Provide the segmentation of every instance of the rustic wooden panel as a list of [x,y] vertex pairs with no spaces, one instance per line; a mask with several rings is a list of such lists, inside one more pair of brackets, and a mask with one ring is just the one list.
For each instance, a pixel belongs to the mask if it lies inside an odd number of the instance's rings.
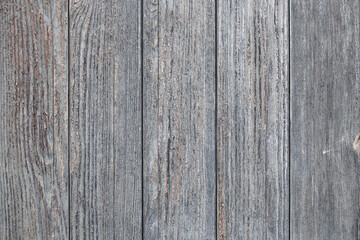
[[19,0],[15,1],[4,0],[0,2],[0,98],[0,239],[66,239],[68,235],[68,169],[67,146],[67,85],[68,81],[67,48],[67,1],[48,1],[44,0],[28,1]]
[[334,0],[306,0],[302,1],[292,1],[291,9],[291,159],[291,239],[358,239],[357,231],[359,191],[358,174],[359,168],[356,153],[352,148],[352,144],[359,130],[360,125],[359,96],[360,91],[359,78],[359,49],[359,24],[360,16],[359,1],[351,0],[338,1]]
[[289,101],[288,58],[288,8],[287,1],[248,0],[244,1],[218,1],[218,96],[217,133],[218,179],[218,202],[218,239],[289,239],[289,187],[288,128],[289,116],[288,105]]
[[141,0],[113,0],[110,5],[113,10],[113,17],[112,29],[114,45],[114,71],[115,117],[114,124],[115,164],[114,209],[115,239],[142,239],[142,133],[142,107],[141,48]]
[[141,199],[141,81],[140,70],[141,66],[140,55],[140,1],[114,1],[96,0],[77,1],[71,0],[70,40],[71,52],[71,82],[70,95],[71,105],[70,112],[71,124],[70,128],[71,146],[70,152],[71,170],[71,222],[71,239],[140,239],[142,230],[141,219],[142,214]]
[[144,108],[144,235],[145,239],[215,239],[216,221],[215,179],[216,174],[215,165],[215,2],[211,0],[187,1],[160,1],[144,0]]

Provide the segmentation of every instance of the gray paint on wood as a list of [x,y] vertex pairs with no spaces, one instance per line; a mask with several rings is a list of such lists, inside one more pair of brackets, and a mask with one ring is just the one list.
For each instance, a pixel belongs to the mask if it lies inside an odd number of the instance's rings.
[[265,1],[261,0],[235,1],[218,1],[218,109],[217,118],[218,139],[217,143],[218,165],[218,181],[217,185],[218,191],[218,239],[289,239],[289,187],[288,130],[289,114],[288,105],[289,101],[288,58],[288,8],[287,1]]
[[358,219],[358,194],[359,189],[358,176],[359,167],[356,154],[352,147],[354,138],[359,133],[359,95],[360,91],[359,78],[359,49],[359,29],[359,2],[354,0],[339,1],[335,0],[322,1],[312,0],[292,1],[291,10],[291,148],[291,239],[358,239],[357,225]]
[[0,239],[66,239],[68,235],[68,186],[67,129],[67,25],[67,1],[6,1],[0,1],[0,83],[1,87],[0,96]]
[[71,80],[70,97],[71,103],[70,114],[71,120],[70,131],[71,143],[70,147],[71,191],[71,239],[140,239],[142,230],[141,221],[142,212],[141,201],[141,123],[140,28],[140,1],[105,1],[101,0],[91,1],[73,1],[70,6],[71,12],[70,36],[71,40]]
[[211,0],[189,1],[156,1],[144,0],[144,7],[144,107],[144,235],[145,239],[215,239],[216,220],[215,183],[215,36],[215,2]]

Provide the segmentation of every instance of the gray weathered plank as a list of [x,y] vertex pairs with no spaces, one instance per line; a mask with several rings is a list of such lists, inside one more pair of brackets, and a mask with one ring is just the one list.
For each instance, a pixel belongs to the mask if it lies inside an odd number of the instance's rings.
[[67,58],[67,1],[45,1],[41,0],[31,1],[18,0],[14,1],[5,0],[0,2],[0,131],[0,239],[66,239],[68,235],[68,186],[67,129],[67,75],[68,71]]
[[359,188],[358,177],[359,169],[356,154],[352,147],[353,140],[359,131],[360,123],[359,95],[360,91],[359,78],[360,31],[359,26],[360,14],[359,1],[353,0],[306,0],[302,1],[292,1],[291,6],[291,129],[291,231],[291,239],[357,239],[358,195]]
[[142,140],[142,108],[141,47],[141,0],[113,0],[110,6],[113,10],[113,23],[112,29],[114,45],[114,89],[115,99],[114,126],[115,162],[114,209],[115,239],[142,239]]
[[144,239],[215,239],[216,222],[215,181],[215,42],[215,1],[210,0],[186,1],[144,0],[144,99],[144,120],[144,224]]
[[71,61],[70,116],[71,120],[70,131],[71,144],[70,149],[71,189],[71,217],[70,221],[71,233],[71,239],[141,239],[142,224],[141,189],[141,98],[140,23],[140,1],[119,1],[91,0],[79,1],[72,0],[70,6],[71,14],[70,31]]
[[218,239],[289,239],[289,189],[288,128],[289,116],[288,105],[289,101],[288,58],[288,6],[287,1],[271,1],[259,0],[235,1],[231,0],[227,1],[219,0],[218,5],[218,111],[217,127],[218,131],[217,151],[218,157],[218,202]]

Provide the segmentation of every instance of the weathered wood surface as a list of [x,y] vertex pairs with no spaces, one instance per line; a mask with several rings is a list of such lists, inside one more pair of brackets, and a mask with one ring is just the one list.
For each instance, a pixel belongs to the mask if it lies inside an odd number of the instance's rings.
[[0,2],[0,132],[0,239],[66,239],[68,235],[68,186],[67,130],[67,54],[67,1],[24,1],[20,0],[14,1],[5,0]]
[[140,18],[141,6],[140,1],[112,1],[94,0],[78,1],[72,0],[70,7],[70,49],[71,73],[70,98],[71,102],[70,115],[71,120],[70,133],[71,140],[70,151],[71,190],[70,200],[71,204],[70,217],[71,239],[141,239],[142,230],[141,179],[141,65],[140,36],[141,31]]
[[359,239],[359,162],[352,145],[355,137],[360,131],[359,95],[360,91],[360,2],[353,0],[311,0],[289,1],[243,0],[209,0],[187,1],[153,0],[74,0],[67,1],[53,0],[1,0],[0,8],[0,239],[307,239]]
[[144,110],[144,190],[144,239],[216,239],[216,204],[215,195],[216,191],[215,148],[215,1],[204,0],[196,1],[160,1],[144,0],[144,98],[143,102]]
[[218,107],[217,121],[218,137],[217,145],[218,167],[218,199],[218,239],[289,239],[289,167],[288,124],[289,120],[288,47],[288,8],[287,1],[265,1],[261,0],[233,1],[220,0],[218,7]]
[[359,184],[358,179],[359,163],[355,152],[352,148],[353,141],[359,130],[360,119],[359,98],[360,89],[359,78],[360,31],[359,26],[360,14],[359,1],[351,0],[340,1],[334,0],[323,1],[313,0],[291,1],[291,4],[291,109],[291,217],[291,239],[359,239],[357,230]]
[[113,33],[114,51],[114,78],[115,110],[114,114],[115,118],[114,123],[115,164],[114,209],[115,239],[142,239],[142,82],[141,71],[142,67],[141,54],[141,9],[142,7],[141,0],[125,0],[121,1],[113,0],[110,6],[113,10],[113,23],[111,29]]

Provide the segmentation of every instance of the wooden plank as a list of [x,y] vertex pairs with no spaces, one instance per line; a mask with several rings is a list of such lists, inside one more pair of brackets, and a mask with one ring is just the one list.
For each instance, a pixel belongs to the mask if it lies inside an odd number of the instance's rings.
[[360,91],[359,78],[359,53],[360,48],[359,41],[360,31],[359,26],[360,14],[359,1],[351,0],[338,1],[334,0],[323,1],[311,0],[292,1],[291,6],[291,205],[291,239],[358,239],[357,230],[359,182],[358,181],[359,163],[355,152],[352,148],[352,144],[359,130],[360,125],[359,96]]
[[68,81],[67,46],[67,1],[26,1],[20,0],[12,1],[6,0],[0,2],[0,86],[0,235],[0,239],[67,239],[68,233],[68,176],[67,139],[67,85]]
[[218,202],[218,239],[289,239],[289,189],[288,128],[289,116],[288,105],[289,101],[288,60],[288,8],[287,1],[266,1],[262,0],[226,1],[218,0],[218,96],[218,139],[217,143],[218,165]]
[[142,217],[141,206],[141,82],[140,71],[141,67],[140,54],[140,1],[114,1],[96,0],[79,1],[71,0],[71,26],[70,30],[71,46],[71,84],[70,93],[71,105],[70,112],[71,124],[70,128],[71,142],[71,214],[71,239],[140,239],[142,230],[141,221]]
[[215,239],[216,222],[215,177],[216,172],[215,167],[215,1],[208,0],[190,1],[163,1],[144,0],[144,99],[144,123],[144,239]]
[[112,29],[114,40],[114,76],[115,83],[114,87],[115,101],[114,123],[115,163],[114,203],[115,239],[142,239],[142,82],[141,71],[142,67],[141,54],[141,0],[114,0],[110,6],[113,10],[113,17]]

